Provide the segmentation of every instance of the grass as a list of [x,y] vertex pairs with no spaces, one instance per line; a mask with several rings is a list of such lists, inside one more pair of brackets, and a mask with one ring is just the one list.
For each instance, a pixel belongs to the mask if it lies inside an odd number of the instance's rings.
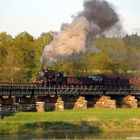
[[83,131],[96,132],[100,132],[113,131],[111,132],[118,131],[140,131],[140,109],[122,109],[124,108],[118,109],[95,109],[91,108],[93,109],[81,110],[67,110],[63,112],[46,112],[42,113],[32,112],[22,112],[13,114],[10,116],[6,116],[5,115],[4,120],[0,121],[0,131],[1,133],[6,132],[24,132],[22,131],[29,132],[35,132],[56,131]]

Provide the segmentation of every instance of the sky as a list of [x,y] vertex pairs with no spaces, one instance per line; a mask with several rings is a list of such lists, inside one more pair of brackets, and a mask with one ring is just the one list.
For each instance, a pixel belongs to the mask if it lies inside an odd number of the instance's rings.
[[[62,23],[69,23],[72,21],[72,17],[82,10],[84,0],[0,0],[0,32],[6,32],[10,35],[15,36],[22,32],[26,31],[35,37],[39,37],[42,32],[56,31],[59,31]],[[106,0],[112,3],[114,5],[115,9],[120,16],[121,22],[124,29],[128,34],[137,33],[135,32],[140,33],[140,0]]]

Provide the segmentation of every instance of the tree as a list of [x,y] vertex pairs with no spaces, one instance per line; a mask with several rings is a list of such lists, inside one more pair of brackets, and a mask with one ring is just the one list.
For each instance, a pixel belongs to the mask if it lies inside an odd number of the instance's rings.
[[129,47],[128,52],[128,58],[129,66],[131,71],[139,71],[140,69],[140,49]]
[[32,78],[33,70],[35,66],[35,57],[34,44],[34,40],[33,35],[32,37],[29,33],[25,32],[23,32],[19,34],[15,37],[14,42],[14,44],[16,48],[21,51],[21,56],[23,60],[24,68],[24,69],[26,72],[26,74],[28,78],[27,80],[29,81]]
[[123,39],[125,42],[129,47],[140,48],[140,36],[137,34],[134,34],[130,35],[126,35]]
[[21,50],[20,51],[18,47],[17,49],[14,45],[13,47],[8,48],[6,57],[4,63],[3,70],[2,74],[3,72],[3,81],[10,82],[25,82],[27,78],[26,74],[25,76],[24,62],[23,62]]
[[13,40],[12,36],[7,34],[6,32],[2,32],[1,34],[0,32],[0,67],[2,67],[6,56],[7,54],[7,49],[11,46],[13,45]]
[[112,64],[110,70],[111,68],[114,73],[127,73],[127,70],[129,70],[128,52],[128,47],[125,43],[121,38],[108,38],[101,40],[97,40],[97,42],[96,42],[101,51],[106,53],[109,57],[110,58],[111,58],[113,63]]
[[35,64],[34,75],[38,74],[37,73],[41,68],[41,60],[40,62],[41,58],[41,57],[43,53],[43,51],[46,45],[47,46],[53,39],[53,35],[50,33],[42,33],[41,36],[36,39],[34,45],[35,59]]
[[106,53],[102,52],[100,53],[95,55],[92,60],[93,62],[93,66],[95,71],[96,69],[98,73],[98,71],[101,73],[109,73],[110,72],[112,63],[113,63],[111,58],[109,58],[109,57]]

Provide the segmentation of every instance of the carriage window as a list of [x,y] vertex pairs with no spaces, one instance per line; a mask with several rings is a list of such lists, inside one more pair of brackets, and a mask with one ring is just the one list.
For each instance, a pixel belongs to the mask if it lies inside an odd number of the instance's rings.
[[104,80],[103,79],[101,76],[92,76],[88,77],[93,79],[92,80],[96,82],[100,82]]

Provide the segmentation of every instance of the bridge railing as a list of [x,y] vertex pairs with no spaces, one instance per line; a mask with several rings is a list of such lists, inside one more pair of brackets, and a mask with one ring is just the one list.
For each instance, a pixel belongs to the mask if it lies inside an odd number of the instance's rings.
[[53,90],[78,90],[82,91],[80,90],[86,90],[84,91],[89,90],[87,91],[94,90],[100,90],[104,91],[109,90],[136,90],[136,88],[121,87],[101,86],[85,85],[48,85],[46,86],[38,85],[35,83],[12,83],[4,82],[0,82],[0,89],[16,89],[14,88],[21,89],[32,89],[37,90],[35,89],[46,90],[48,89]]

